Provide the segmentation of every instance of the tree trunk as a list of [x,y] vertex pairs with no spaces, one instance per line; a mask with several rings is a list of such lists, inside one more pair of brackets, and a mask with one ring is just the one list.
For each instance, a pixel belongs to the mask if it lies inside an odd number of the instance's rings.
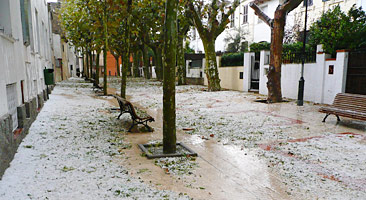
[[164,36],[165,46],[164,50],[165,58],[163,70],[163,122],[163,153],[176,153],[176,126],[175,91],[175,78],[176,58],[177,36],[177,26],[176,22],[177,14],[177,5],[178,1],[174,0],[167,0],[166,5],[166,11],[164,31]]
[[116,66],[117,76],[120,76],[120,72],[119,59],[119,55],[113,55],[116,61]]
[[184,56],[183,38],[183,35],[179,34],[178,35],[177,55],[177,61],[178,79],[178,85],[185,85],[186,83],[186,72]]
[[123,63],[122,67],[121,84],[121,96],[122,98],[126,98],[126,88],[127,80],[128,64],[128,57],[127,53],[124,53],[122,57],[122,61]]
[[86,78],[84,77],[86,77],[87,66],[87,62],[84,62],[87,60],[87,56],[85,55],[87,55],[84,51],[83,56],[83,70],[82,77]]
[[129,54],[127,58],[128,66],[128,74],[126,75],[131,76],[132,76],[132,63],[130,61],[130,56]]
[[129,32],[130,26],[130,15],[129,15],[131,8],[132,0],[128,0],[127,11],[128,14],[127,19],[125,23],[126,23],[125,40],[126,47],[125,48],[126,51],[124,53],[122,58],[123,62],[122,68],[121,87],[121,96],[122,98],[126,98],[126,89],[127,77],[128,65],[129,61],[128,61],[130,53],[130,30]]
[[208,90],[211,91],[218,91],[221,89],[220,84],[219,74],[218,72],[216,56],[215,47],[215,40],[202,40],[203,42],[205,53],[205,61],[206,59],[205,66],[205,71],[208,82]]
[[103,89],[104,95],[107,95],[107,51],[106,47],[104,47],[103,54],[103,65],[104,69],[103,84]]
[[106,0],[104,3],[103,26],[104,30],[104,43],[103,56],[104,74],[104,83],[103,87],[104,95],[106,95],[108,94],[107,89],[107,60],[108,42],[108,35],[107,30],[108,32],[107,22],[108,18],[107,17],[107,9]]
[[274,14],[274,18],[273,20],[268,17],[253,1],[248,5],[254,10],[256,15],[260,18],[268,25],[271,27],[271,31],[270,62],[269,71],[267,76],[268,80],[267,84],[268,92],[268,96],[267,101],[271,103],[276,102],[282,102],[281,81],[281,75],[282,53],[283,45],[284,29],[286,21],[286,17],[289,12],[298,7],[302,0],[288,0],[278,6]]
[[97,52],[96,59],[96,69],[95,82],[98,87],[99,85],[99,74],[100,68],[99,64],[100,58],[100,52]]
[[139,68],[138,56],[138,52],[137,51],[133,53],[133,77],[140,77]]
[[85,55],[86,55],[85,64],[86,62],[86,68],[85,75],[87,79],[91,78],[89,76],[89,54],[87,51]]
[[89,73],[91,78],[94,79],[95,78],[93,74],[93,55],[91,51],[89,53],[89,59],[90,65],[89,63],[90,68],[90,72]]
[[146,79],[150,79],[151,78],[150,74],[149,65],[148,48],[147,45],[144,44],[143,47],[143,62],[144,66],[143,68],[144,72],[144,76]]
[[158,80],[162,80],[163,77],[162,72],[163,72],[162,67],[162,50],[159,48],[154,48],[153,51],[154,49],[155,63],[155,69],[156,77]]
[[271,44],[270,49],[271,47],[270,62],[269,71],[267,76],[268,80],[267,84],[268,92],[268,97],[267,101],[271,103],[274,102],[282,102],[281,81],[281,74],[282,54],[283,44],[284,30],[286,18],[286,13],[282,9],[277,9],[275,12],[273,24],[273,28],[271,32]]

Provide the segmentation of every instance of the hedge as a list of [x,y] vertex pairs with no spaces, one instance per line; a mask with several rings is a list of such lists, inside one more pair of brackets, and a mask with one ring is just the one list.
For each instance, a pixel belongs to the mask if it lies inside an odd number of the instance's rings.
[[240,53],[227,53],[222,56],[221,61],[221,65],[222,67],[227,66],[243,66],[244,57],[244,53],[242,52],[238,52]]

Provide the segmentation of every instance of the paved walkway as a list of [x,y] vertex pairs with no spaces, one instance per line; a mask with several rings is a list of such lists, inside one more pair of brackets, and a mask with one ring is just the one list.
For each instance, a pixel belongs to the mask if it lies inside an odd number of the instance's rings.
[[123,135],[124,130],[115,124],[117,120],[109,112],[110,105],[108,101],[94,98],[95,94],[91,89],[92,85],[79,80],[74,79],[57,85],[44,107],[31,127],[29,133],[19,147],[17,154],[0,182],[0,200],[50,199],[84,200],[115,199],[188,199],[188,197],[174,192],[158,190],[136,177],[131,176],[125,166],[118,164],[119,149],[124,146]]
[[[366,178],[364,161],[366,160],[365,123],[344,118],[341,124],[336,124],[336,119],[329,118],[327,123],[320,123],[323,115],[317,112],[318,105],[307,104],[303,107],[297,107],[294,102],[270,105],[253,102],[262,96],[232,91],[212,92],[205,92],[202,86],[177,86],[177,137],[199,154],[198,158],[174,158],[149,160],[142,156],[136,144],[162,140],[162,114],[161,110],[162,90],[159,82],[130,79],[127,87],[130,101],[139,108],[145,110],[157,120],[152,125],[155,129],[154,133],[146,133],[138,131],[134,133],[126,133],[129,123],[129,117],[126,113],[120,120],[115,119],[119,114],[109,108],[117,106],[117,102],[111,97],[97,97],[91,89],[91,85],[78,79],[72,79],[57,86],[32,126],[28,135],[20,146],[14,160],[0,182],[0,199],[168,199],[187,199],[187,195],[195,199],[360,199],[366,196],[365,183]],[[110,86],[119,91],[118,81],[112,79]]]

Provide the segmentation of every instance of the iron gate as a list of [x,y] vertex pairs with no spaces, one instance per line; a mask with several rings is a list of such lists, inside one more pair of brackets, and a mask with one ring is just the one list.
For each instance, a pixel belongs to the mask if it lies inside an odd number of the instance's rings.
[[347,93],[357,94],[361,94],[366,95],[366,49],[361,49],[363,50],[356,50],[349,52],[348,65],[347,73],[346,90]]

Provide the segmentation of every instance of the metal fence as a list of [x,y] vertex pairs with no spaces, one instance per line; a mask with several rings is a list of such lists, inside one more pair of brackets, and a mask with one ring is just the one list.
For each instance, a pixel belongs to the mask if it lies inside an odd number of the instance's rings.
[[315,51],[313,52],[305,52],[305,54],[302,53],[304,52],[286,52],[282,54],[282,62],[283,64],[296,63],[302,63],[303,55],[305,59],[305,63],[315,63],[316,61],[316,53]]

